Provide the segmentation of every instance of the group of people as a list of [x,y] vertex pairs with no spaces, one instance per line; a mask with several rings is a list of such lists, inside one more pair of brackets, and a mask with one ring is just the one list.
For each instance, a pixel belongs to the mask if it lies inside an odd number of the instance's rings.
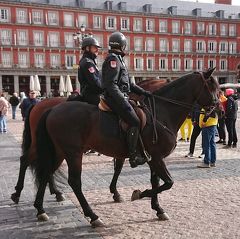
[[[216,144],[222,144],[226,146],[223,148],[236,148],[238,140],[237,136],[236,127],[236,123],[238,107],[237,95],[236,95],[234,90],[229,88],[224,92],[220,91],[219,96],[219,103],[217,107],[211,107],[206,109],[202,109],[196,104],[192,112],[192,119],[193,129],[191,133],[191,136],[189,152],[185,157],[193,158],[196,140],[202,131],[202,152],[199,158],[203,157],[203,162],[197,166],[200,168],[207,168],[216,166]],[[228,141],[226,141],[226,137],[225,126],[226,126],[228,134]],[[216,143],[215,136],[218,135],[219,139]]]

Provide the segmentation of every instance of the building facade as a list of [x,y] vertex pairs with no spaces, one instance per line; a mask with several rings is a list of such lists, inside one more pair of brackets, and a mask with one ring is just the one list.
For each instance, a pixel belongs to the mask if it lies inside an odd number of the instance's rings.
[[42,94],[49,95],[51,91],[57,94],[60,76],[70,75],[73,83],[73,88],[80,88],[77,78],[77,68],[81,53],[78,42],[74,39],[74,33],[78,32],[83,24],[86,28],[86,33],[92,33],[98,40],[103,47],[100,51],[98,61],[100,68],[108,51],[108,39],[112,32],[121,31],[126,35],[128,44],[125,59],[130,75],[134,75],[136,80],[142,80],[155,77],[174,79],[189,72],[202,70],[212,67],[216,67],[215,74],[220,83],[235,82],[236,68],[240,61],[240,7],[220,4],[205,4],[176,1],[171,1],[171,6],[163,0],[149,0],[147,4],[143,0],[122,2],[112,1],[88,1],[78,0],[62,1],[48,0],[0,1],[0,91],[4,91],[9,93],[25,91],[27,93],[29,89],[29,80],[31,75],[39,75]]

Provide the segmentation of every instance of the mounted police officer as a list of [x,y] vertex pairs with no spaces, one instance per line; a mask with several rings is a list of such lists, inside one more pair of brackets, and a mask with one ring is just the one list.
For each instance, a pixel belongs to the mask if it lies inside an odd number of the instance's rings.
[[80,83],[81,89],[81,94],[83,98],[83,102],[84,100],[90,104],[98,105],[98,104],[100,100],[100,94],[102,93],[101,82],[101,76],[97,66],[96,60],[98,53],[98,49],[101,48],[98,42],[95,38],[91,37],[85,37],[82,42],[82,45],[83,55],[79,63],[78,75],[78,79]]
[[139,136],[140,125],[140,121],[133,108],[128,100],[128,96],[131,91],[139,95],[151,96],[150,92],[146,91],[132,82],[130,80],[127,68],[123,60],[125,47],[126,47],[126,37],[122,33],[118,32],[114,32],[109,39],[109,44],[110,48],[109,53],[104,62],[102,68],[102,85],[104,92],[104,97],[109,107],[123,120],[131,126],[127,133],[127,141],[129,152],[129,160],[131,167],[136,167],[146,162],[146,158],[141,156],[137,149],[137,145]]

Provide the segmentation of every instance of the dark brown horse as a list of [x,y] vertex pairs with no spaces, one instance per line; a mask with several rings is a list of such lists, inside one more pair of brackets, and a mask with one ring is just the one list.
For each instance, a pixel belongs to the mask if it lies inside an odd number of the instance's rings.
[[[15,188],[16,191],[11,195],[11,199],[16,203],[18,203],[20,198],[21,192],[23,190],[26,171],[30,163],[34,160],[36,152],[36,130],[39,120],[44,112],[61,103],[66,102],[67,98],[56,97],[54,98],[46,99],[36,105],[30,109],[29,113],[25,120],[23,136],[22,151],[22,155],[20,158],[20,167],[18,179]],[[118,191],[116,187],[117,181],[122,169],[125,159],[120,160],[114,160],[114,173],[113,178],[110,185],[110,192],[113,193],[113,198],[115,202],[121,202],[122,200],[121,196]],[[151,79],[140,82],[138,85],[147,90],[152,92],[158,89],[167,83],[166,80],[152,79]],[[64,196],[57,188],[54,182],[53,177],[50,177],[49,182],[50,193],[56,195],[56,200],[60,201],[64,200]],[[140,100],[142,98],[132,93],[131,98],[135,100]]]
[[[82,157],[84,152],[89,149],[93,149],[105,155],[119,159],[128,158],[128,153],[125,141],[123,137],[106,137],[102,132],[99,119],[101,115],[97,107],[89,104],[78,102],[69,102],[56,106],[52,110],[45,112],[39,123],[37,132],[37,156],[35,168],[36,176],[38,183],[38,190],[34,205],[38,212],[38,217],[44,220],[48,218],[43,208],[43,199],[46,186],[50,176],[61,164],[64,157],[68,165],[68,181],[80,203],[85,216],[90,217],[92,226],[102,226],[103,224],[99,218],[92,210],[83,194],[81,186]],[[176,145],[176,139],[178,130],[195,102],[202,106],[209,106],[217,101],[218,85],[216,81],[211,75],[214,70],[214,68],[203,73],[192,73],[184,76],[154,92],[154,100],[156,108],[155,120],[158,139],[153,145],[152,137],[153,133],[153,124],[148,123],[143,130],[142,136],[147,152],[151,155],[152,159],[148,162],[151,172],[151,179],[152,189],[148,189],[142,192],[138,190],[133,192],[132,199],[134,200],[150,196],[152,209],[157,210],[157,215],[160,219],[165,220],[169,218],[160,206],[157,197],[158,193],[171,188],[174,183],[163,159],[171,153]],[[147,115],[150,108],[154,108],[154,104],[145,99],[144,102],[147,107]],[[163,185],[158,184],[160,179],[164,181]]]

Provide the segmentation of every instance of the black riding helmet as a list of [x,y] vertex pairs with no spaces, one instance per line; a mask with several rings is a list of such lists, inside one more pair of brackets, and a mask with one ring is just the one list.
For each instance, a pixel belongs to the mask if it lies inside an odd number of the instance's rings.
[[124,51],[126,47],[127,43],[126,38],[121,32],[114,32],[114,34],[113,32],[109,38],[109,45],[111,49],[118,49],[122,51]]
[[98,48],[102,48],[101,47],[96,39],[92,37],[85,37],[82,41],[82,50],[83,50],[88,46],[94,46]]

